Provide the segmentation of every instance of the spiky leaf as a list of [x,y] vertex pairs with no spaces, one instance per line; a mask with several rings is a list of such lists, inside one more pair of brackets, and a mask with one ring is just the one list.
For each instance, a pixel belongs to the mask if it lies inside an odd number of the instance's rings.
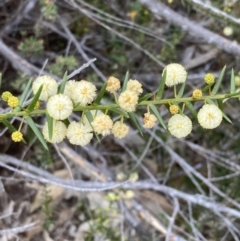
[[144,97],[139,98],[138,103],[140,103],[144,101],[146,101],[152,96],[154,95],[151,93],[149,93],[143,96]]
[[139,132],[141,136],[143,136],[142,129],[134,113],[132,112],[128,112],[128,114],[134,125],[135,125]]
[[122,92],[126,90],[127,86],[127,83],[129,79],[129,71],[127,71],[125,76],[122,88]]
[[165,70],[164,68],[162,79],[159,86],[156,96],[157,101],[158,100],[162,99],[164,89],[166,80],[167,72],[166,68]]
[[37,101],[38,101],[42,91],[43,87],[43,85],[41,85],[36,94],[27,108],[27,111],[30,112],[33,110],[36,105]]
[[95,101],[94,102],[95,105],[99,105],[105,93],[107,85],[107,82],[105,82],[102,87]]
[[189,110],[194,117],[195,118],[197,119],[197,113],[194,107],[191,102],[185,102],[186,105]]
[[29,91],[30,87],[31,87],[33,78],[30,78],[21,96],[19,102],[20,106],[22,106],[24,102],[25,101]]
[[231,71],[231,80],[230,93],[235,93],[236,89],[235,84],[235,78],[233,68]]
[[155,105],[151,104],[149,106],[150,108],[153,112],[157,118],[159,122],[166,131],[167,129],[167,128],[158,110]]
[[212,95],[218,94],[217,93],[218,91],[224,76],[226,68],[226,67],[225,65],[221,72],[216,82],[212,91]]
[[[84,113],[87,118],[90,125],[92,126],[91,123],[93,121],[93,117],[91,111],[88,111],[84,112]],[[99,142],[101,141],[99,136],[94,130],[94,134],[96,138]]]
[[31,117],[29,116],[25,118],[26,121],[32,130],[35,134],[36,136],[42,144],[47,151],[48,149],[46,142],[43,137],[42,133],[40,131],[37,127],[35,123]]
[[60,86],[59,93],[63,93],[65,88],[66,83],[68,79],[67,76],[67,71],[66,71],[63,77],[63,79]]
[[48,132],[50,141],[52,139],[53,131],[53,118],[48,115],[50,114],[46,114],[48,126]]
[[177,95],[178,97],[182,97],[185,89],[186,84],[186,80],[181,86],[181,87]]

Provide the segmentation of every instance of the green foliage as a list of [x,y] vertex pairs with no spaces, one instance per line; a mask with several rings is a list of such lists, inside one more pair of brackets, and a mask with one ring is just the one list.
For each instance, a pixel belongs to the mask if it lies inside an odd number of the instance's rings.
[[42,54],[42,53],[44,49],[44,43],[43,39],[41,39],[37,40],[35,37],[31,36],[31,37],[25,39],[19,44],[18,48],[23,54],[28,55],[34,55],[36,56]]
[[66,70],[72,70],[78,66],[78,63],[75,57],[73,56],[68,56],[66,57],[62,56],[58,56],[56,59],[55,63],[50,65],[48,68],[50,72],[51,73],[58,76],[62,76]]
[[55,1],[51,0],[41,0],[40,3],[42,16],[46,19],[52,21],[54,21],[56,19],[57,15],[57,11],[58,9],[55,3]]

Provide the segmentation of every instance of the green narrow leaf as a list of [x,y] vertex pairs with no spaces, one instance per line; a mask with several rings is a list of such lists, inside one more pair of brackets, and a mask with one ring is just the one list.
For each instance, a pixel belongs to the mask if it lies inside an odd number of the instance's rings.
[[130,118],[138,130],[141,136],[143,136],[142,129],[134,113],[132,112],[128,112],[128,114]]
[[217,102],[218,102],[218,106],[222,112],[223,110],[223,100],[218,99]]
[[147,100],[154,95],[151,93],[149,93],[143,96],[144,97],[139,98],[138,103],[140,103]]
[[59,93],[63,93],[64,91],[67,80],[67,71],[66,71],[63,77],[63,79],[60,86]]
[[222,111],[223,117],[224,119],[231,124],[232,124],[232,122],[228,116],[223,112]]
[[181,87],[177,95],[178,97],[182,97],[185,89],[186,84],[186,80],[181,86]]
[[43,137],[42,133],[40,131],[37,127],[33,120],[30,116],[29,116],[25,118],[26,121],[32,130],[35,134],[46,150],[48,150],[47,144]]
[[46,114],[48,125],[48,129],[49,139],[51,140],[52,139],[53,131],[53,118],[48,115],[50,114]]
[[[93,121],[93,117],[91,111],[87,111],[85,112],[84,113],[86,117],[87,117],[88,121],[92,128],[91,122]],[[101,141],[99,136],[94,130],[94,134],[96,138],[99,142]]]
[[[1,123],[2,123],[12,132],[18,131],[17,130],[7,119],[3,119],[2,121],[1,119]],[[27,144],[25,140],[23,138],[22,142],[25,144]]]
[[235,83],[235,78],[233,68],[231,71],[231,82],[230,91],[231,95],[233,92],[234,94],[236,90]]
[[160,114],[159,113],[159,112],[155,105],[151,104],[149,106],[150,108],[153,112],[157,118],[159,122],[166,131],[167,129],[167,128]]
[[107,80],[103,85],[95,101],[94,102],[95,105],[99,105],[105,93],[107,85]]
[[36,94],[27,108],[27,109],[30,113],[34,108],[37,102],[38,101],[42,91],[43,87],[43,85],[41,85]]
[[30,88],[31,87],[33,78],[30,78],[21,96],[19,102],[20,106],[22,106],[26,98]]
[[191,102],[185,102],[186,105],[189,110],[194,117],[195,118],[197,119],[197,113],[194,107]]
[[210,85],[206,85],[203,89],[201,89],[203,93],[210,89],[210,87],[214,84],[208,84]]
[[6,119],[2,119],[1,122],[2,123],[12,132],[17,131],[17,129]]
[[215,105],[214,101],[213,101],[210,99],[206,99],[206,101],[208,104],[212,104]]
[[221,72],[216,82],[212,91],[212,95],[218,94],[217,93],[218,91],[224,76],[226,68],[226,67],[225,65]]
[[166,68],[165,70],[164,68],[162,79],[159,86],[156,96],[156,100],[158,100],[162,99],[164,89],[166,80],[167,72]]
[[129,79],[129,71],[127,71],[125,76],[122,88],[122,92],[126,90],[127,86],[127,83]]

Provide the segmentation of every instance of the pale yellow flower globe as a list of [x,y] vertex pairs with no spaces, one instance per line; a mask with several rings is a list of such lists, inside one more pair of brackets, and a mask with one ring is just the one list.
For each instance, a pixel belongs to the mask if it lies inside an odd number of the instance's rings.
[[48,126],[48,122],[46,122],[43,128],[42,132],[44,137],[48,142],[53,143],[58,143],[62,142],[66,135],[67,129],[64,123],[60,121],[54,121],[53,124],[53,129],[52,138],[50,139],[49,135]]
[[68,96],[68,97],[74,101],[73,98],[73,94],[75,90],[76,89],[78,84],[77,83],[75,80],[71,80],[67,81],[65,86],[63,94]]
[[204,128],[207,129],[213,129],[219,126],[222,121],[223,116],[221,111],[216,105],[212,104],[206,104],[202,106],[202,107],[199,111],[197,116],[199,124]]
[[138,95],[134,92],[130,90],[125,90],[125,91],[121,93],[118,99],[119,106],[124,110],[128,112],[132,112],[135,111],[137,103],[138,103]]
[[97,115],[91,124],[93,128],[96,133],[101,134],[104,136],[105,136],[111,133],[111,130],[113,126],[113,122],[109,116],[105,114]]
[[107,81],[107,85],[106,90],[111,93],[115,93],[119,88],[120,90],[121,85],[120,87],[120,83],[119,79],[115,78],[114,76],[110,76]]
[[[81,121],[82,123],[93,131],[93,129],[90,122],[89,121],[86,115],[83,115],[81,119]],[[102,115],[104,113],[99,110],[91,110],[90,112],[93,119],[94,120],[96,116]]]
[[57,94],[58,89],[58,85],[56,81],[56,80],[49,76],[43,75],[45,76],[41,76],[37,77],[35,81],[33,82],[32,87],[33,93],[36,94],[42,84],[43,86],[43,88],[40,96],[39,99],[45,101],[49,99],[52,96],[56,94]]
[[138,95],[139,95],[143,92],[142,85],[138,80],[134,80],[130,79],[127,83],[127,90],[128,90],[132,91]]
[[151,112],[148,112],[144,114],[143,123],[144,123],[143,126],[145,128],[149,128],[149,129],[154,127],[156,123],[157,119],[155,115],[150,113]]
[[121,139],[125,137],[128,133],[129,132],[129,128],[126,124],[121,122],[122,121],[118,121],[116,122],[115,122],[112,128],[112,132],[115,137]]
[[70,98],[67,96],[63,94],[57,94],[51,97],[50,97],[47,103],[47,111],[48,113],[53,119],[58,120],[63,120],[67,118],[72,114],[73,110],[73,104]]
[[169,120],[168,125],[168,129],[170,133],[174,136],[178,138],[182,138],[185,137],[191,133],[192,129],[192,122],[189,117],[185,116],[186,115],[174,114]]
[[174,85],[176,85],[180,83],[184,83],[185,82],[187,77],[187,73],[185,69],[182,65],[175,63],[174,63],[167,65],[165,68],[166,71],[167,69],[167,72],[165,84],[170,87]]
[[96,95],[96,90],[97,90],[95,85],[90,82],[83,80],[79,81],[81,82],[75,82],[77,83],[76,87],[73,92],[72,97],[73,101],[76,105],[78,102],[81,106],[85,106],[93,102],[97,94]]
[[89,128],[89,125],[84,125],[83,123],[79,123],[74,121],[70,123],[67,130],[67,138],[68,138],[70,143],[76,145],[84,146],[88,144],[91,140],[93,137],[92,128]]

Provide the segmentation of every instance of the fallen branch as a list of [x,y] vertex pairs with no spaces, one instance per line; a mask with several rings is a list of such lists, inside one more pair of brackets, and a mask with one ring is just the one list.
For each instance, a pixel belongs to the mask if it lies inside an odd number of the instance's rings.
[[240,46],[236,43],[225,38],[199,25],[198,23],[191,21],[187,18],[182,16],[163,4],[158,1],[154,0],[139,0],[140,3],[145,5],[155,16],[157,18],[163,18],[167,21],[172,24],[180,27],[185,31],[192,35],[196,38],[200,38],[204,40],[206,43],[215,45],[215,46],[224,51],[230,54],[236,55],[240,56]]

